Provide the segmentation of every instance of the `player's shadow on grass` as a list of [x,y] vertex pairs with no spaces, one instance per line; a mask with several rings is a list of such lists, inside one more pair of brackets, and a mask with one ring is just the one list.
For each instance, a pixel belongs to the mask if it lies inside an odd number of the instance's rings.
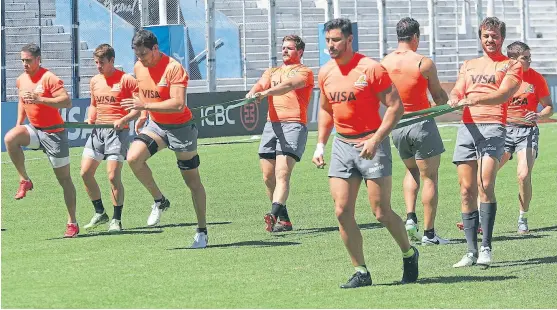
[[[208,245],[207,248],[217,248],[240,247],[253,247],[257,248],[262,247],[269,247],[286,246],[299,245],[302,243],[296,242],[278,242],[264,241],[260,240],[258,241],[244,241],[225,244]],[[171,248],[167,250],[188,250],[192,248],[188,247],[179,247],[177,248]]]
[[[195,226],[198,224],[196,223],[176,223],[174,224],[169,224],[153,226],[146,226],[130,228],[127,228],[127,230],[132,230],[151,229],[172,228],[179,227],[186,227]],[[213,222],[211,223],[207,223],[207,226],[231,224],[233,222]]]
[[[339,226],[335,226],[333,227],[309,228],[305,229],[296,229],[291,233],[289,234],[313,234],[322,233],[335,232],[339,231]],[[367,230],[372,229],[383,228],[384,226],[382,224],[378,223],[365,223],[367,224],[362,224],[358,225],[361,231],[362,230]]]
[[[515,234],[517,235],[500,236],[496,236],[492,238],[493,243],[494,242],[499,241],[511,241],[518,240],[535,239],[539,239],[547,236],[549,235],[535,235],[531,234],[521,235]],[[453,244],[466,243],[466,239],[451,239],[449,244]],[[480,241],[482,240],[482,236],[478,234],[478,240]]]
[[522,266],[532,265],[551,264],[557,264],[557,256],[548,256],[550,257],[546,257],[532,258],[523,260],[509,261],[497,262],[493,264],[490,268],[499,268],[503,267]]
[[[422,278],[417,280],[416,284],[439,284],[437,283],[447,284],[467,282],[473,282],[496,281],[503,281],[507,280],[518,279],[518,276],[443,276],[439,277]],[[377,284],[377,286],[389,286],[404,285],[399,282],[392,282],[394,283],[381,284]]]
[[[548,227],[544,227],[533,229],[529,229],[530,233],[544,232],[557,231],[557,226],[552,226]],[[507,233],[516,233],[516,231],[510,231]]]
[[[106,231],[90,232],[86,234],[80,234],[76,237],[79,238],[83,238],[96,237],[107,236],[128,235],[141,235],[154,234],[158,234],[164,232],[161,230],[141,230],[143,231],[135,230],[134,231],[128,230],[123,230],[123,231],[115,233],[110,233]],[[54,240],[67,239],[63,237],[54,237],[56,238],[51,238],[45,240]]]

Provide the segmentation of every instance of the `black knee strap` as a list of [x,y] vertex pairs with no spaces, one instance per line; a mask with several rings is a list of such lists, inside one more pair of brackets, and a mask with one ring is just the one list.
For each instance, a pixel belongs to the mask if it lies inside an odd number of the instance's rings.
[[200,164],[200,159],[198,154],[191,159],[189,160],[178,160],[177,163],[179,169],[182,170],[190,170],[198,168]]
[[134,137],[134,141],[141,141],[145,143],[152,157],[158,150],[158,145],[156,141],[151,137],[148,135],[141,133]]

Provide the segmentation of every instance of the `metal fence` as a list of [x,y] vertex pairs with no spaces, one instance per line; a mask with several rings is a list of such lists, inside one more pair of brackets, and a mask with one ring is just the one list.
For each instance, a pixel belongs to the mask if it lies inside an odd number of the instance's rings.
[[373,0],[125,0],[13,0],[2,2],[2,101],[17,99],[15,80],[21,72],[19,51],[24,44],[34,42],[41,46],[43,64],[62,78],[73,97],[88,97],[90,78],[97,73],[93,58],[93,51],[99,44],[108,43],[116,49],[116,66],[132,74],[135,57],[131,48],[131,40],[135,32],[144,27],[162,24],[178,24],[186,26],[184,41],[184,55],[170,55],[181,60],[190,74],[190,91],[197,92],[249,89],[267,67],[280,65],[280,49],[282,37],[294,33],[303,37],[306,44],[303,62],[317,73],[319,65],[318,25],[331,18],[339,16],[349,18],[358,24],[359,51],[378,60],[397,46],[395,24],[401,17],[412,16],[422,24],[422,34],[419,52],[435,59],[442,81],[454,81],[458,68],[463,60],[477,57],[481,52],[476,33],[479,21],[486,15],[498,16],[508,23],[507,43],[520,39],[530,44],[534,60],[533,67],[547,73],[557,73],[557,23],[554,18],[557,13],[557,1],[553,0],[434,0],[409,0],[405,1]]

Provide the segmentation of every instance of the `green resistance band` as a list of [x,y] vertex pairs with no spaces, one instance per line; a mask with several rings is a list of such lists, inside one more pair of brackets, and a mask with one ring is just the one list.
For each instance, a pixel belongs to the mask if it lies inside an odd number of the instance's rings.
[[447,105],[439,105],[441,106],[437,106],[430,108],[426,109],[405,114],[406,115],[403,115],[402,119],[406,119],[411,118],[417,116],[421,116],[432,113],[443,111],[448,111],[444,113],[448,113],[463,108],[461,107],[456,107],[454,108]]
[[[438,116],[452,112],[461,108],[462,107],[459,107],[453,108],[448,106],[443,109],[437,109],[432,113],[430,112],[426,114],[425,113],[421,114],[425,116],[423,116],[408,120],[399,122],[395,127],[395,129],[400,128],[414,124],[425,120],[434,118]],[[430,109],[425,110],[430,110],[439,107],[435,107]],[[418,112],[413,112],[416,113]]]

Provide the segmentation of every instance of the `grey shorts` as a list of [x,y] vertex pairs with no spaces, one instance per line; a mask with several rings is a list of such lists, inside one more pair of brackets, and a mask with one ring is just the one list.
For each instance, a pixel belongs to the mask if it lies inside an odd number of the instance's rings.
[[536,158],[538,152],[539,132],[539,128],[536,126],[528,126],[506,125],[507,132],[505,142],[505,151],[511,154],[521,151],[523,149],[530,148],[536,150]]
[[359,156],[362,148],[356,148],[354,143],[349,143],[339,139],[335,138],[333,142],[329,172],[327,176],[345,179],[355,176],[365,179],[375,179],[392,175],[392,158],[389,138],[387,136],[383,141],[377,150],[375,157],[370,160],[364,159]]
[[392,135],[393,143],[396,147],[402,160],[413,158],[420,160],[436,156],[442,154],[445,150],[439,131],[436,124],[435,120],[429,119],[418,123],[393,130]]
[[53,168],[59,168],[67,165],[70,163],[69,150],[69,145],[67,131],[65,130],[53,133],[49,133],[36,128],[29,124],[23,126],[25,126],[30,136],[30,142],[27,148],[37,150],[42,150],[47,156]]
[[145,133],[146,130],[156,134],[164,140],[170,150],[177,152],[192,152],[197,150],[198,129],[194,123],[189,123],[181,125],[169,125],[159,124],[151,120],[147,124],[142,130],[141,133]]
[[458,130],[453,158],[453,163],[457,164],[461,162],[468,161],[477,160],[484,156],[494,157],[500,161],[504,152],[506,129],[504,125],[498,124],[480,124],[461,124]]
[[94,159],[97,161],[101,161],[104,159],[109,160],[113,160],[121,162],[125,160],[129,145],[129,129],[117,131],[111,128],[94,128],[85,145],[83,156],[89,157]]
[[306,146],[308,132],[307,128],[304,124],[292,122],[267,122],[262,133],[260,145],[258,150],[260,158],[269,159],[275,159],[277,155],[287,155],[293,157],[296,161],[300,161]]

